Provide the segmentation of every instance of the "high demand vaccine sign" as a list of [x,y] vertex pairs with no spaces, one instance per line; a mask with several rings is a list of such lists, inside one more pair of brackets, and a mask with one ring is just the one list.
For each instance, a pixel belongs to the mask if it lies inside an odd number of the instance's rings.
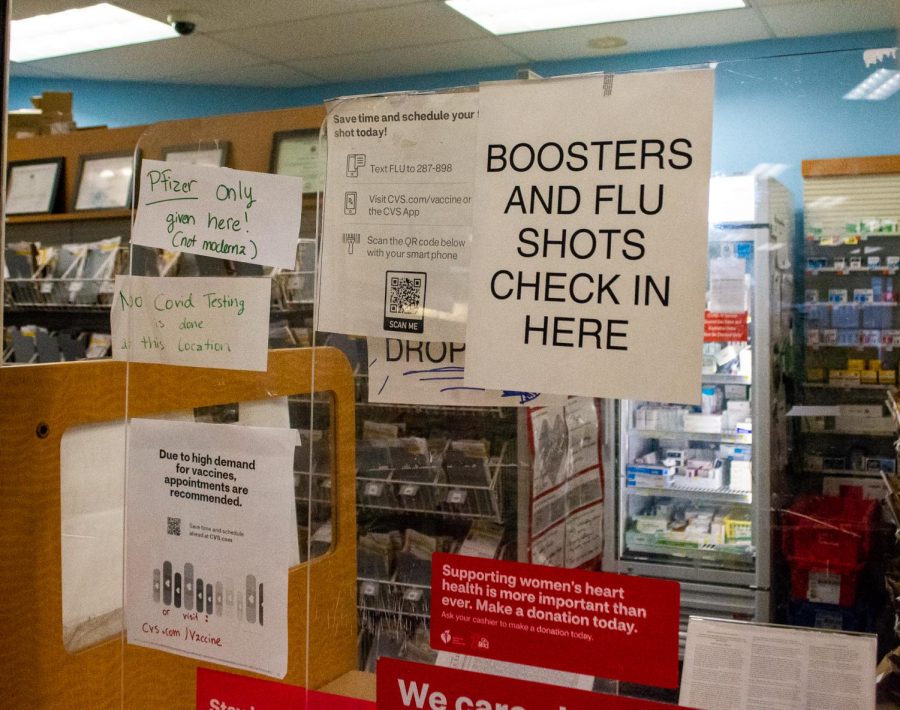
[[328,332],[428,341],[463,342],[465,335],[469,253],[472,237],[471,210],[478,95],[470,92],[449,94],[395,95],[346,99],[330,108],[328,120],[328,160],[320,293],[318,299],[318,329]]
[[699,403],[706,279],[708,194],[714,71],[701,69],[484,85],[480,91],[473,220],[474,224],[465,385],[502,389]]

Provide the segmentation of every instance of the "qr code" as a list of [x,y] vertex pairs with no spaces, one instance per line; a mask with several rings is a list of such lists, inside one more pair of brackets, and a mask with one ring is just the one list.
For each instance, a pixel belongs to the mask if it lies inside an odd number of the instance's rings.
[[171,517],[167,517],[167,535],[180,536],[181,534],[181,518]]
[[422,319],[424,315],[424,309],[426,278],[426,274],[418,272],[387,272],[387,287],[386,292],[385,315],[406,318]]

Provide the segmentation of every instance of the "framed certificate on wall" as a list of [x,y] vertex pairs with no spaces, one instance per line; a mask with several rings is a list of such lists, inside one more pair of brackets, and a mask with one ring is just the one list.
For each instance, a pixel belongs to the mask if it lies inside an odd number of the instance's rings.
[[128,208],[131,203],[131,191],[134,169],[134,153],[128,152],[100,154],[81,156],[74,206],[74,211]]
[[211,140],[199,142],[195,145],[187,145],[166,147],[162,148],[162,159],[169,162],[216,167],[221,167],[227,165],[230,148],[230,141]]
[[60,185],[64,171],[64,157],[11,162],[8,167],[6,203],[6,215],[40,214],[53,212],[57,204],[60,193]]
[[291,175],[303,178],[303,190],[305,194],[320,192],[324,189],[325,166],[325,151],[324,144],[320,145],[318,129],[288,131],[276,132],[273,136],[272,154],[270,164],[270,172],[281,175]]

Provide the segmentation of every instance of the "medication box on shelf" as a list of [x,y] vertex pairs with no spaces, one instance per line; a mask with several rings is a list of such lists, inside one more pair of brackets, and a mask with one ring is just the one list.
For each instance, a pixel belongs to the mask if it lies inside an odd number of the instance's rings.
[[843,416],[834,417],[835,430],[846,433],[873,434],[892,434],[896,431],[892,417],[875,417]]
[[880,501],[884,496],[884,484],[880,478],[876,478],[845,476],[825,476],[822,480],[822,490],[825,495],[834,496],[860,497]]
[[834,384],[847,385],[856,385],[860,384],[860,374],[858,370],[847,370],[829,369],[829,382]]
[[661,533],[666,531],[668,526],[668,519],[663,517],[638,515],[634,517],[635,524],[635,528],[638,532],[650,534],[657,533]]
[[733,489],[745,491],[752,490],[752,465],[751,461],[741,460],[730,460],[730,479],[729,486]]
[[648,465],[639,465],[631,464],[626,467],[626,486],[631,487],[670,487],[674,475],[674,471],[671,467]]
[[869,418],[881,418],[884,413],[882,404],[861,404],[859,405],[841,405],[840,410],[841,416],[846,417]]
[[689,413],[684,415],[684,430],[689,432],[704,433],[722,433],[722,415]]
[[806,380],[809,382],[824,382],[826,378],[826,372],[824,368],[808,368],[806,372]]
[[874,472],[879,472],[894,473],[896,470],[896,460],[892,457],[865,457],[863,463],[865,471]]
[[752,521],[749,510],[737,509],[733,509],[724,517],[725,538],[727,542],[738,541],[748,541],[752,539]]

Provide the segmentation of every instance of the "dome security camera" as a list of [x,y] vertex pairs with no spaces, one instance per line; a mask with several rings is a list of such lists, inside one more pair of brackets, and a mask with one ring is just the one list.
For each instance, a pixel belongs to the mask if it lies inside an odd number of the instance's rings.
[[196,22],[188,14],[183,12],[174,11],[167,15],[167,23],[181,36],[187,36],[192,34],[196,28]]

